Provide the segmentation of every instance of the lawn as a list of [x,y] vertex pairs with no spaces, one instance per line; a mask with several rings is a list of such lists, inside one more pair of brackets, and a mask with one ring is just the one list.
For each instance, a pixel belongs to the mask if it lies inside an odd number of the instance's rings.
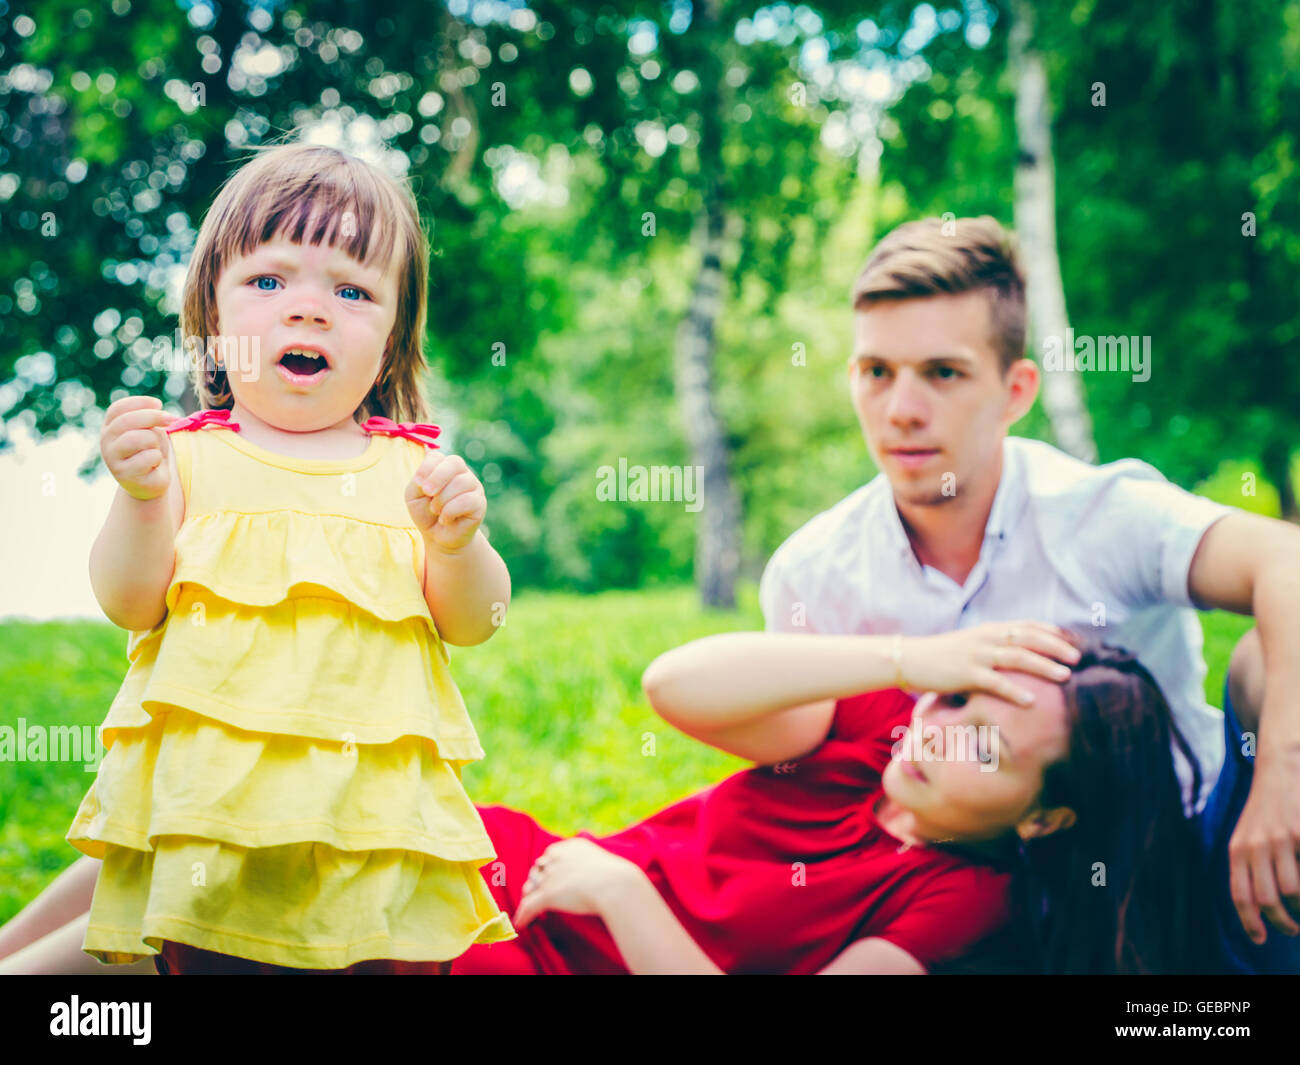
[[[505,804],[527,811],[556,833],[615,831],[748,765],[675,732],[652,713],[640,690],[640,675],[653,658],[666,649],[714,632],[762,628],[755,585],[742,585],[736,611],[701,611],[693,588],[677,588],[580,596],[545,593],[517,595],[504,628],[489,642],[478,648],[451,648],[453,672],[488,755],[464,771],[464,784],[475,802]],[[99,725],[124,676],[126,634],[106,622],[0,623],[0,686],[9,696],[1,724]],[[94,777],[79,762],[0,762],[0,923],[8,919],[78,855],[63,839],[76,807]],[[1211,705],[1219,705],[1231,647],[1252,621],[1216,611],[1202,615],[1209,671],[1206,690]]]

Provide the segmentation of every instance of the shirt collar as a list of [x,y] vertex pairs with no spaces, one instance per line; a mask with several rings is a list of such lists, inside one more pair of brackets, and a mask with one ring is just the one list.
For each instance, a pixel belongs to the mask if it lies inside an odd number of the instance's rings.
[[[1018,449],[1009,444],[1009,438],[1004,438],[1002,447],[1003,457],[1002,469],[985,530],[984,541],[1005,542],[1021,512],[1025,501],[1025,480]],[[883,473],[886,503],[885,527],[892,546],[901,556],[915,555],[895,502],[891,486]]]

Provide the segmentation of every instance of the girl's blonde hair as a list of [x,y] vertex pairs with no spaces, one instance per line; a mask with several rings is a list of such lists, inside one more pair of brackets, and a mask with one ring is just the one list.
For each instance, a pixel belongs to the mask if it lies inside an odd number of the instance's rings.
[[182,294],[181,329],[187,348],[197,340],[199,347],[189,375],[202,409],[228,409],[234,404],[225,369],[216,365],[208,338],[217,336],[216,284],[225,266],[278,236],[297,244],[327,242],[368,266],[387,267],[396,251],[400,251],[396,314],[389,348],[377,379],[358,411],[363,418],[378,414],[396,421],[429,421],[430,415],[422,378],[426,369],[424,346],[429,245],[410,187],[361,159],[331,147],[295,142],[254,147],[255,156],[227,179],[202,222]]

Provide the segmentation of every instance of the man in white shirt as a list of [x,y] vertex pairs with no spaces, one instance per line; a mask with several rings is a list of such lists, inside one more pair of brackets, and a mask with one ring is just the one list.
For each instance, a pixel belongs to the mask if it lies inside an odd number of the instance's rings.
[[[848,370],[853,403],[879,476],[803,526],[776,551],[763,574],[760,595],[767,630],[782,632],[928,635],[988,622],[1034,618],[1100,635],[1135,652],[1160,685],[1200,768],[1202,787],[1192,795],[1192,768],[1174,751],[1187,814],[1200,814],[1206,846],[1224,851],[1217,876],[1223,951],[1241,971],[1300,971],[1300,870],[1300,530],[1200,498],[1169,483],[1151,466],[1132,459],[1093,468],[1044,443],[1006,435],[1038,395],[1039,369],[1027,358],[1024,283],[1009,233],[988,218],[912,222],[893,231],[874,249],[854,287],[855,334]],[[1197,607],[1253,614],[1257,623],[1234,651],[1222,715],[1203,699],[1205,668]]]

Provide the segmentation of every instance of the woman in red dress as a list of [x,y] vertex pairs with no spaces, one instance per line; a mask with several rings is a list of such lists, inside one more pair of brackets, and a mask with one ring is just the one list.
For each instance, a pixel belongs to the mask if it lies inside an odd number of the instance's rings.
[[[1157,684],[1130,654],[1073,637],[1054,626],[1025,620],[921,638],[735,633],[701,639],[659,656],[642,678],[650,702],[666,721],[690,735],[757,763],[614,835],[561,837],[507,806],[478,807],[499,857],[480,871],[520,934],[514,941],[472,947],[452,963],[452,974],[790,973],[922,973],[950,965],[996,938],[1009,922],[1028,939],[1022,963],[1048,972],[1193,972],[1206,966],[1186,931],[1201,910],[1196,843],[1183,812],[1169,744],[1182,744]],[[94,862],[77,863],[0,932],[0,971],[68,971],[84,960],[73,957],[94,879]],[[1110,890],[1096,890],[1099,862]]]
[[[1208,962],[1184,931],[1201,906],[1195,837],[1183,814],[1169,743],[1181,743],[1158,685],[1130,654],[1089,642],[1080,653],[1056,627],[1023,621],[916,639],[740,633],[709,637],[666,653],[649,667],[642,683],[657,713],[689,735],[758,763],[618,833],[560,838],[524,813],[501,806],[479,807],[499,858],[482,869],[499,906],[513,915],[517,940],[473,947],[453,962],[452,974],[790,973],[924,973],[967,954],[1017,914],[1019,929],[1034,940],[1020,957],[1037,969],[1077,972],[1178,972],[1204,969]],[[1109,871],[1111,891],[1097,891],[1097,862]],[[902,686],[931,690],[915,703]]]

